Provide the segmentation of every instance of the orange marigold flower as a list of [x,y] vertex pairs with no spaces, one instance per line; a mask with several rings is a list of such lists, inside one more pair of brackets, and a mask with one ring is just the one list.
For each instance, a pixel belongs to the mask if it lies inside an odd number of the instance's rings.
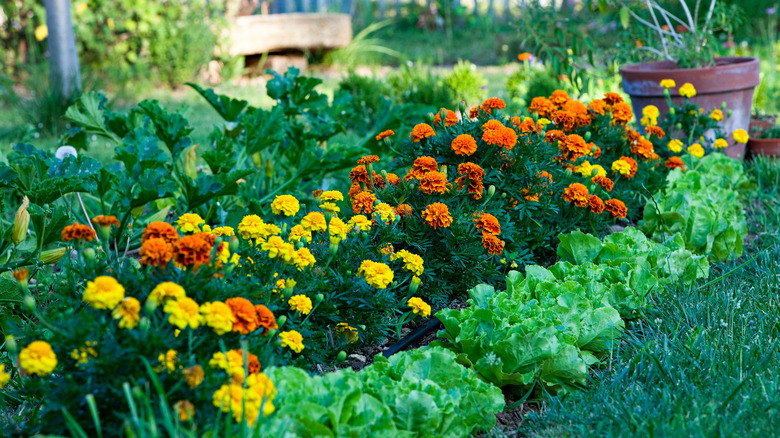
[[567,92],[561,89],[553,91],[549,99],[552,103],[554,105],[559,108],[564,106],[571,99]]
[[612,109],[612,120],[614,124],[619,124],[624,125],[630,122],[633,117],[633,114],[630,105],[624,102],[621,102],[614,105]]
[[605,202],[605,208],[611,215],[613,219],[620,218],[625,218],[627,214],[627,209],[624,203],[617,199],[610,199]]
[[[546,171],[542,171],[538,173],[538,177],[541,179],[545,179],[544,178],[548,179],[550,185],[551,184],[553,183],[553,178],[551,174]],[[542,183],[546,185],[547,183],[543,181]]]
[[638,140],[630,145],[631,152],[643,158],[649,159],[653,158],[654,152],[653,148],[653,144],[648,140],[643,137]]
[[350,180],[354,183],[358,183],[371,184],[371,180],[366,169],[365,165],[360,165],[355,167],[350,171],[349,176]]
[[446,112],[445,121],[445,127],[449,127],[458,123],[458,118],[455,112],[451,110],[445,108],[441,108],[434,116],[434,120],[433,122],[435,126],[440,125],[441,123],[441,112],[444,111]]
[[575,134],[569,134],[563,142],[559,142],[559,149],[562,155],[575,159],[582,157],[588,154],[590,149],[582,136]]
[[142,242],[152,238],[161,238],[169,243],[173,243],[180,238],[178,233],[172,224],[165,222],[156,221],[149,224],[143,231],[142,238]]
[[258,313],[253,304],[248,299],[241,297],[234,297],[226,300],[225,303],[228,306],[235,317],[235,321],[232,330],[239,332],[242,334],[247,334],[257,329],[259,323],[258,318]]
[[476,228],[495,235],[499,235],[501,232],[500,224],[498,220],[494,215],[487,213],[482,213],[478,218],[474,220]]
[[555,109],[555,105],[551,101],[545,97],[534,97],[531,102],[528,108],[529,112],[537,114],[542,117],[549,117]]
[[442,194],[448,190],[447,176],[442,172],[433,171],[426,173],[420,181],[419,190],[423,193],[430,195],[436,193]]
[[496,119],[491,119],[482,125],[482,129],[483,131],[492,130],[496,130],[501,129],[505,127],[501,121]]
[[603,200],[599,197],[595,195],[591,195],[587,198],[589,199],[589,203],[591,210],[594,214],[600,214],[604,211],[605,207]]
[[634,177],[636,174],[638,168],[637,166],[637,162],[632,158],[623,156],[619,159],[629,164],[630,168],[630,171],[628,175],[624,175],[625,177],[630,179]]
[[557,141],[566,139],[566,134],[563,132],[559,130],[550,130],[546,132],[545,137],[545,141],[546,141],[551,144],[553,144]]
[[359,183],[355,182],[353,182],[350,187],[349,192],[348,190],[348,195],[350,199],[354,199],[355,195],[356,195],[362,191],[361,187],[360,187]]
[[419,179],[426,173],[432,171],[438,171],[438,165],[435,159],[431,157],[427,156],[417,157],[414,162],[410,171],[405,177],[407,181],[414,178]]
[[607,104],[604,100],[600,99],[594,99],[589,105],[590,110],[594,112],[593,113],[601,115],[605,115],[606,114],[606,110]]
[[481,139],[490,145],[496,145],[504,148],[510,150],[517,144],[517,134],[512,128],[504,127],[503,126],[499,129],[485,129]]
[[362,191],[355,196],[352,202],[353,212],[355,214],[359,214],[362,212],[367,214],[371,214],[373,212],[373,208],[377,198],[374,194],[366,191]]
[[396,174],[392,173],[387,173],[387,183],[391,184],[392,185],[397,186],[400,184],[400,180],[398,176]]
[[588,191],[587,187],[582,184],[578,183],[573,183],[567,187],[564,191],[563,198],[566,202],[574,203],[575,206],[584,208],[589,206]]
[[109,226],[113,225],[119,228],[120,223],[116,216],[110,215],[109,216],[103,215],[99,215],[92,218],[92,223],[99,226]]
[[480,107],[478,106],[473,106],[469,111],[469,117],[472,119],[478,118],[479,114]]
[[411,137],[414,142],[419,142],[423,139],[429,137],[436,136],[436,133],[430,125],[423,123],[415,125],[411,132]]
[[324,192],[322,189],[318,189],[311,192],[313,197],[316,199],[320,199],[319,198],[322,194]]
[[173,256],[173,245],[162,238],[153,237],[143,242],[140,249],[140,254],[141,258],[140,263],[143,266],[151,266],[158,267],[163,266],[169,262]]
[[426,209],[421,212],[421,215],[425,222],[427,224],[435,229],[440,227],[445,228],[450,226],[453,219],[446,204],[440,202],[436,202],[427,206]]
[[647,126],[646,128],[645,126],[645,131],[649,136],[651,135],[661,139],[666,135],[664,130],[661,127],[657,126]]
[[614,92],[609,92],[604,95],[604,100],[607,104],[608,105],[613,106],[619,103],[624,103],[623,99],[618,93]]
[[257,317],[257,323],[258,327],[263,327],[262,335],[268,335],[269,330],[273,330],[278,329],[278,325],[274,315],[265,305],[256,305],[255,309]]
[[386,130],[377,135],[375,138],[378,141],[380,141],[385,138],[395,135],[394,131],[390,130]]
[[680,157],[676,156],[671,157],[665,161],[664,165],[668,168],[672,169],[679,168],[683,171],[685,170],[685,165],[683,161]]
[[473,199],[481,199],[484,190],[484,186],[482,181],[485,173],[483,169],[479,165],[472,163],[463,163],[458,166],[458,174],[463,175],[455,180],[459,190],[462,190],[465,185],[466,176],[469,183],[468,192],[472,194]]
[[95,233],[93,229],[87,225],[77,223],[64,227],[61,233],[62,240],[66,242],[72,240],[83,240],[88,242],[95,239]]
[[376,172],[373,172],[373,184],[375,188],[381,190],[385,188],[386,187],[387,183],[381,174],[377,174]]
[[379,157],[376,155],[368,155],[360,158],[357,162],[357,164],[361,164],[365,165],[380,161]]
[[473,154],[477,149],[477,145],[475,139],[471,135],[467,134],[461,134],[456,137],[451,143],[451,147],[455,154],[460,155],[469,156]]
[[597,175],[591,179],[592,182],[599,185],[605,189],[607,191],[612,191],[614,184],[614,182],[609,178],[603,175]]
[[519,117],[512,118],[517,119],[517,123],[512,122],[514,126],[518,127],[521,132],[521,136],[525,136],[529,133],[538,133],[537,126],[533,119],[529,117],[525,117],[521,123]]
[[530,193],[530,188],[523,188],[522,190],[521,188],[521,193],[526,201],[533,202],[539,202],[539,194],[537,193],[528,194]]
[[528,61],[533,59],[533,55],[532,54],[527,52],[523,52],[523,53],[518,54],[518,59],[521,63],[522,62]]
[[493,109],[502,109],[506,108],[506,103],[501,99],[496,97],[492,97],[485,100],[480,106],[483,112],[490,114]]
[[396,213],[403,219],[407,219],[405,218],[411,217],[413,210],[411,206],[407,204],[401,204],[396,207]]
[[210,261],[212,246],[205,240],[199,236],[195,235],[190,235],[182,238],[175,242],[173,246],[174,250],[173,258],[174,262],[181,266],[192,266],[195,268],[202,264],[206,264]]
[[569,111],[562,110],[558,110],[553,113],[551,117],[556,126],[564,131],[572,131],[576,126],[576,115]]
[[494,235],[487,232],[482,232],[482,244],[489,254],[493,255],[497,255],[502,253],[504,249],[505,242],[499,239]]

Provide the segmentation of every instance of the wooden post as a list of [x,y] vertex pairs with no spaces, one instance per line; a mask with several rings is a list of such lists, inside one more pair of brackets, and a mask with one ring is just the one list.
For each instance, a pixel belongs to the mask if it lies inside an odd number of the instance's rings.
[[70,0],[45,0],[45,4],[48,33],[48,50],[50,54],[50,83],[66,100],[78,94],[81,90],[79,62],[71,16],[71,9]]

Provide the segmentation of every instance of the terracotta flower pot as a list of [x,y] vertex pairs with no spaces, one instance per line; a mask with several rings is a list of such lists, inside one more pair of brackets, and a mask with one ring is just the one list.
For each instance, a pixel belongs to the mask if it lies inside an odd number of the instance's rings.
[[769,156],[773,157],[780,156],[780,139],[774,138],[767,139],[751,138],[747,144],[748,151],[751,156]]
[[[723,121],[724,132],[730,133],[737,129],[748,129],[754,90],[759,83],[760,64],[758,58],[740,57],[716,58],[716,65],[712,67],[689,69],[679,69],[672,61],[644,63],[625,66],[621,70],[623,90],[630,96],[634,113],[640,115],[646,105],[655,105],[660,110],[662,119],[669,109],[664,96],[664,88],[659,85],[662,79],[673,79],[677,87],[669,89],[673,102],[678,105],[685,99],[678,94],[679,87],[687,82],[693,84],[697,95],[690,99],[694,103],[699,104],[706,112],[721,107],[722,102],[726,102],[726,109],[731,111],[731,116]],[[726,148],[724,152],[735,158],[744,158],[745,144],[737,144]]]

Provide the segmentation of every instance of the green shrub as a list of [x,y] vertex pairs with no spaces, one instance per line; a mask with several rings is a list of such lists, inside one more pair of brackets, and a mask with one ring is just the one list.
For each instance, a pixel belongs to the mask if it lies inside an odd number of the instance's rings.
[[434,108],[438,108],[442,106],[452,106],[456,100],[450,88],[446,86],[440,77],[432,73],[430,69],[419,63],[408,63],[403,65],[396,71],[389,74],[386,80],[391,89],[396,103],[409,103],[422,104]]
[[457,64],[446,74],[443,81],[451,90],[456,101],[465,101],[467,105],[473,105],[481,103],[486,98],[486,93],[487,79],[479,72],[474,64],[470,62],[459,60]]

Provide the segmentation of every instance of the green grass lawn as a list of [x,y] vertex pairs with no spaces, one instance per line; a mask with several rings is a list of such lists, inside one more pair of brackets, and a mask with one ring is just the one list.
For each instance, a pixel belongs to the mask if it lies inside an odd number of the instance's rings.
[[653,305],[642,319],[632,322],[620,348],[611,352],[606,368],[594,373],[589,390],[562,398],[545,400],[541,413],[529,415],[519,431],[522,435],[546,437],[575,436],[623,437],[632,436],[706,437],[719,436],[777,436],[780,425],[780,273],[778,235],[780,224],[777,183],[780,179],[780,162],[760,159],[752,167],[759,186],[749,199],[750,231],[753,239],[742,259],[717,265],[708,281],[689,287],[673,287],[656,294]]

